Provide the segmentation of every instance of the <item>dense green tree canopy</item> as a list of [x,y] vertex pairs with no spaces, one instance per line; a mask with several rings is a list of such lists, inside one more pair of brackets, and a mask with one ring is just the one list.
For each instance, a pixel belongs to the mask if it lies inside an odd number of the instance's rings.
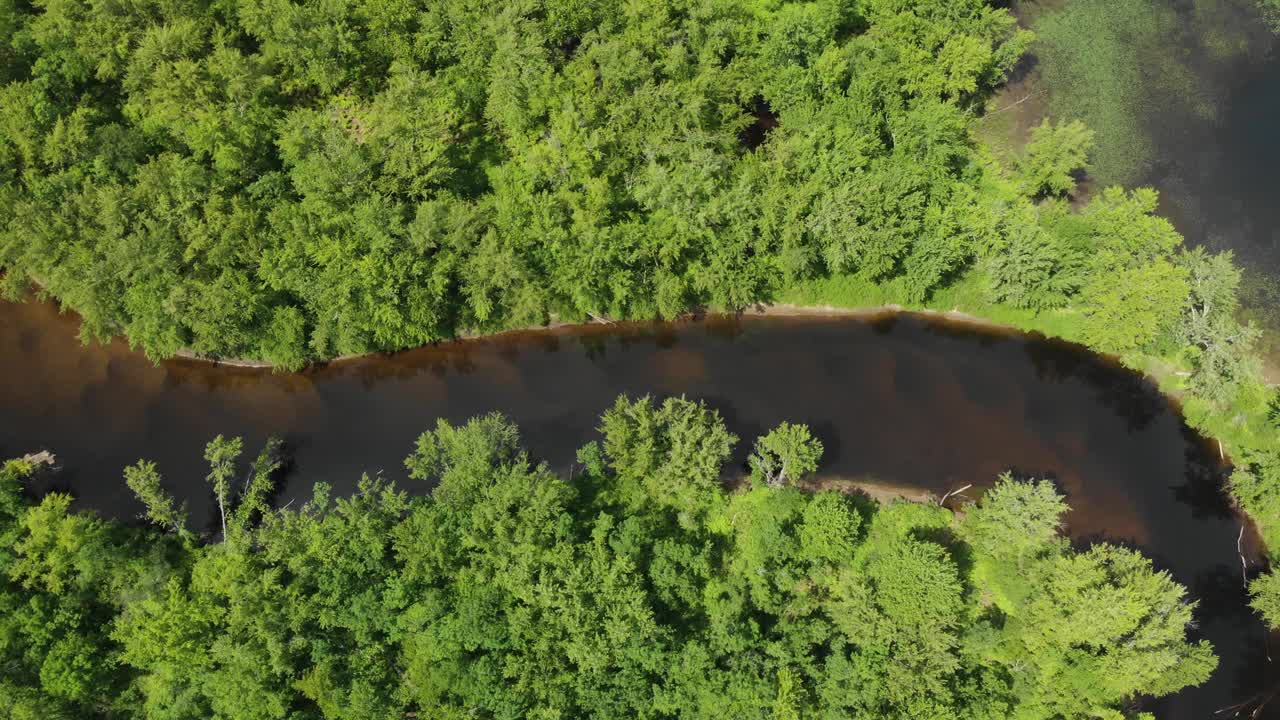
[[0,267],[12,292],[36,284],[82,315],[85,336],[125,335],[154,358],[179,352],[261,358],[289,368],[341,354],[404,348],[468,331],[607,317],[670,317],[695,307],[741,308],[822,278],[847,278],[882,287],[893,301],[917,305],[961,279],[977,277],[993,302],[1043,313],[1068,310],[1084,317],[1080,338],[1105,351],[1129,354],[1179,343],[1194,350],[1195,390],[1220,407],[1257,373],[1247,360],[1255,332],[1234,322],[1227,304],[1204,304],[1205,287],[1235,283],[1230,258],[1179,254],[1180,236],[1156,212],[1154,191],[1104,188],[1079,210],[1060,200],[1086,167],[1092,132],[1070,117],[1045,121],[1006,169],[973,142],[973,121],[1031,40],[1006,10],[984,0],[859,0],[618,3],[551,0],[505,4],[224,1],[213,3],[10,3],[3,7],[7,62],[0,97]]
[[671,316],[701,303],[737,308],[767,298],[785,282],[827,272],[860,272],[877,279],[906,276],[920,298],[963,263],[993,223],[973,203],[968,114],[1020,56],[1027,41],[1008,13],[981,0],[664,1],[637,4],[553,0],[517,3],[256,2],[91,4],[45,1],[3,4],[5,74],[0,81],[0,264],[12,289],[34,282],[83,315],[88,336],[124,334],[155,358],[186,348],[202,354],[263,357],[291,367],[313,358],[417,345],[461,331],[601,316]]
[[[1069,116],[1046,120],[1005,166],[972,140],[975,118],[1031,41],[1002,4],[984,0],[668,0],[635,3],[547,0],[502,3],[347,0],[219,0],[107,2],[0,0],[0,277],[9,296],[37,286],[82,316],[84,337],[124,336],[154,359],[179,353],[260,358],[290,369],[341,354],[404,348],[460,334],[563,320],[669,317],[702,306],[736,309],[827,281],[875,288],[878,300],[917,306],[944,292],[973,289],[990,308],[1035,314],[1073,339],[1128,358],[1155,351],[1188,367],[1186,407],[1194,423],[1238,437],[1234,495],[1273,541],[1280,540],[1280,434],[1255,422],[1270,396],[1251,353],[1258,331],[1234,317],[1239,276],[1229,256],[1185,251],[1150,189],[1100,188],[1077,208],[1065,200],[1090,159],[1091,131]],[[592,561],[642,574],[660,556],[668,574],[711,578],[724,536],[803,543],[828,557],[847,542],[817,529],[868,525],[816,507],[813,528],[794,536],[762,515],[743,536],[729,532],[715,490],[734,439],[700,407],[674,402],[658,407],[623,402],[602,420],[602,439],[581,452],[588,477],[626,477],[596,486],[580,502],[601,503],[622,534],[658,532],[657,516],[672,511],[676,534],[714,526],[718,535]],[[377,715],[380,656],[289,676],[304,651],[274,637],[213,665],[269,661],[282,675],[255,677],[285,697],[296,690],[333,713]],[[519,451],[511,427],[490,417],[474,431],[442,426],[421,441],[409,470],[461,497],[481,496],[487,464],[515,466]],[[1079,38],[1107,40],[1076,81],[1122,96],[1135,63],[1111,61],[1140,50],[1117,40],[1128,18],[1167,22],[1166,13],[1097,3],[1070,3],[1059,22],[1044,23],[1046,59]],[[209,447],[210,475],[226,544],[256,546],[278,449],[267,448],[237,486],[238,441],[225,439]],[[798,425],[761,439],[754,467],[767,484],[785,486],[816,466],[822,448]],[[675,666],[723,684],[707,695],[664,695],[661,712],[727,697],[750,705],[761,690],[704,644]],[[198,692],[161,673],[138,683],[177,717],[258,696],[234,683]],[[125,478],[175,544],[193,543],[181,504],[166,496],[156,467],[139,463]],[[816,701],[813,675],[799,665],[766,664],[779,716]],[[59,647],[67,666],[60,702],[77,702],[95,673],[77,652],[82,633]],[[227,598],[198,600],[185,580],[164,601],[216,624]],[[880,699],[858,708],[880,714],[943,712],[929,700]],[[438,678],[430,648],[413,692],[461,692]],[[1129,560],[1097,556],[1101,582],[1124,583]],[[669,598],[746,597],[672,582]],[[518,691],[557,704],[567,689],[529,685]],[[225,561],[218,571],[239,578],[269,570]],[[295,702],[253,699],[264,712],[294,712]],[[1083,107],[1105,137],[1115,117]],[[780,590],[754,582],[751,597],[773,598]],[[331,697],[359,680],[359,699]],[[490,678],[517,673],[493,659]],[[537,708],[495,697],[492,708]],[[191,677],[211,684],[221,675],[211,669]],[[437,651],[472,658],[476,647]],[[263,594],[246,605],[283,602]],[[862,683],[851,659],[849,686]],[[211,570],[200,582],[222,587]]]
[[240,442],[217,437],[207,452],[213,475],[235,469],[226,489],[227,530],[199,539],[186,529],[153,464],[130,467],[130,484],[145,502],[152,529],[132,529],[69,510],[70,497],[55,493],[34,504],[20,494],[31,465],[11,462],[0,473],[0,702],[8,717],[301,719],[312,718],[742,718],[1061,719],[1116,717],[1136,695],[1161,695],[1204,680],[1216,663],[1208,645],[1184,637],[1194,609],[1181,587],[1135,552],[1102,544],[1076,553],[1056,533],[1065,505],[1050,485],[1003,479],[960,519],[934,504],[876,503],[845,492],[766,483],[759,475],[732,492],[720,483],[733,438],[715,411],[691,400],[621,400],[602,417],[600,441],[587,444],[571,477],[561,477],[527,455],[515,427],[498,414],[424,432],[407,462],[413,483],[430,484],[430,494],[411,497],[386,479],[365,477],[352,497],[334,498],[323,484],[302,507],[270,510],[261,501],[280,453],[273,442],[248,467],[232,458]]

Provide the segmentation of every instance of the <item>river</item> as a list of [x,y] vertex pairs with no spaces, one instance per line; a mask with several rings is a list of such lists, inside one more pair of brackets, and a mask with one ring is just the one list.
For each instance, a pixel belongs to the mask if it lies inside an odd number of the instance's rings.
[[[1176,409],[1143,378],[1068,343],[922,316],[888,314],[867,319],[715,317],[698,322],[598,326],[518,333],[348,361],[289,375],[179,360],[154,365],[119,342],[83,347],[76,338],[77,320],[46,303],[0,304],[0,457],[47,449],[55,452],[63,469],[34,491],[66,490],[103,515],[130,520],[141,510],[121,480],[122,467],[142,457],[155,460],[173,492],[190,503],[195,519],[213,529],[211,496],[203,481],[202,447],[217,433],[243,435],[251,453],[271,434],[283,435],[293,460],[277,502],[304,501],[317,480],[349,492],[362,472],[381,473],[405,484],[402,463],[417,435],[441,417],[456,421],[498,409],[517,421],[532,455],[567,473],[576,448],[594,437],[598,415],[620,394],[686,395],[711,402],[740,437],[739,459],[753,438],[782,420],[810,423],[825,445],[824,471],[829,477],[862,478],[941,493],[975,482],[975,494],[1006,469],[1054,478],[1068,498],[1067,532],[1081,544],[1104,538],[1140,547],[1200,600],[1198,632],[1213,642],[1223,663],[1209,683],[1150,706],[1159,718],[1208,718],[1218,709],[1280,685],[1274,664],[1267,661],[1266,632],[1246,606],[1237,547],[1242,524],[1223,494],[1219,449],[1187,428]],[[1248,531],[1243,545],[1254,573],[1261,554]]]

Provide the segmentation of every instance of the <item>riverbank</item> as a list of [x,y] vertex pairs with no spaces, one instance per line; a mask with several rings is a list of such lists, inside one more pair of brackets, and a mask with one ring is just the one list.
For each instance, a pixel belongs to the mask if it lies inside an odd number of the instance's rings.
[[[766,304],[761,303],[737,312],[719,310],[685,315],[681,319],[699,318],[706,315],[719,316],[745,315],[779,317],[831,317],[870,318],[905,312],[923,315],[953,322],[961,322],[989,328],[1019,330],[1016,326],[997,322],[957,310],[913,309],[892,302],[874,306],[844,307],[833,305],[804,305],[789,303]],[[443,340],[433,345],[515,335],[521,333],[592,327],[614,324],[611,320],[600,319],[585,323],[555,321],[540,325],[532,325],[491,333],[465,333],[451,340]],[[251,359],[206,357],[183,348],[174,356],[186,361],[208,363],[213,365],[251,369],[282,370],[269,362]],[[314,365],[333,365],[360,359],[395,354],[391,353],[371,352],[358,354],[343,355]],[[407,348],[398,352],[410,351],[415,348]]]
[[937,504],[939,496],[933,492],[862,477],[846,477],[820,474],[811,481],[804,483],[804,487],[815,491],[833,489],[859,494],[882,504],[898,501],[903,501],[920,504]]
[[883,302],[892,289],[847,278],[819,279],[786,294],[784,308],[799,309],[815,298],[836,299],[821,306],[829,313],[864,313],[866,305],[897,307],[903,311],[920,312],[1003,329],[1034,333],[1079,345],[1145,376],[1179,407],[1186,424],[1214,442],[1222,461],[1235,465],[1244,460],[1244,470],[1253,471],[1251,464],[1261,464],[1263,469],[1239,477],[1240,482],[1228,481],[1226,490],[1240,511],[1253,522],[1270,553],[1280,547],[1280,507],[1271,488],[1276,479],[1266,474],[1270,458],[1280,451],[1280,439],[1275,420],[1276,395],[1270,379],[1260,374],[1256,380],[1242,382],[1228,401],[1212,401],[1195,395],[1189,383],[1195,368],[1187,348],[1174,348],[1162,353],[1140,351],[1113,356],[1090,346],[1084,336],[1084,314],[1071,307],[1039,313],[991,303],[983,297],[981,280],[974,272],[936,294],[926,306]]

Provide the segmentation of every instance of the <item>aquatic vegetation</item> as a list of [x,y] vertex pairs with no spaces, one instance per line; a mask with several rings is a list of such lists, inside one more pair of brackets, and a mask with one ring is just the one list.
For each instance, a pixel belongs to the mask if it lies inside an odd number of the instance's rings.
[[1183,21],[1171,4],[1154,0],[1071,0],[1058,7],[1038,12],[1032,23],[1037,38],[1031,49],[1052,117],[1080,120],[1097,134],[1097,146],[1093,156],[1091,174],[1102,184],[1132,184],[1144,181],[1156,155],[1150,127],[1151,118],[1174,111],[1167,107],[1167,98],[1178,98],[1177,113],[1207,118],[1215,113],[1212,95],[1182,49]]

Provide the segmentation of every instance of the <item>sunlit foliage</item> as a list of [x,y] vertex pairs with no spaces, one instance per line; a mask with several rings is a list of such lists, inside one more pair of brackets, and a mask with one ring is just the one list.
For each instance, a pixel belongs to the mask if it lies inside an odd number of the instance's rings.
[[969,111],[1015,62],[1028,41],[1007,12],[974,0],[608,3],[551,0],[507,6],[450,1],[427,6],[370,2],[231,2],[208,4],[7,3],[0,24],[10,38],[0,92],[0,262],[10,291],[36,283],[82,315],[87,336],[124,335],[155,359],[185,348],[200,354],[262,358],[292,368],[310,359],[419,345],[454,333],[604,316],[669,317],[705,303],[734,309],[769,298],[783,283],[825,272],[860,272],[877,279],[905,276],[921,298],[964,262],[992,224],[973,203]]
[[734,438],[714,411],[695,401],[621,400],[601,420],[602,441],[587,444],[572,475],[560,476],[522,450],[517,428],[497,414],[424,432],[407,461],[413,484],[430,483],[430,494],[411,497],[387,479],[364,477],[352,497],[334,498],[323,484],[303,506],[272,511],[260,502],[281,451],[273,442],[250,464],[232,459],[239,440],[217,438],[207,451],[214,476],[234,468],[225,494],[228,527],[199,538],[181,530],[154,466],[142,462],[129,471],[155,529],[135,531],[70,509],[70,497],[54,492],[36,504],[20,495],[31,465],[11,462],[0,471],[0,707],[10,717],[275,719],[453,717],[825,718],[1114,718],[1137,695],[1161,695],[1204,680],[1216,662],[1208,646],[1184,637],[1194,609],[1181,588],[1134,552],[1101,544],[1078,554],[1056,533],[1065,505],[1050,485],[1002,479],[960,519],[934,504],[877,504],[844,492],[749,481],[733,492],[720,482]]

